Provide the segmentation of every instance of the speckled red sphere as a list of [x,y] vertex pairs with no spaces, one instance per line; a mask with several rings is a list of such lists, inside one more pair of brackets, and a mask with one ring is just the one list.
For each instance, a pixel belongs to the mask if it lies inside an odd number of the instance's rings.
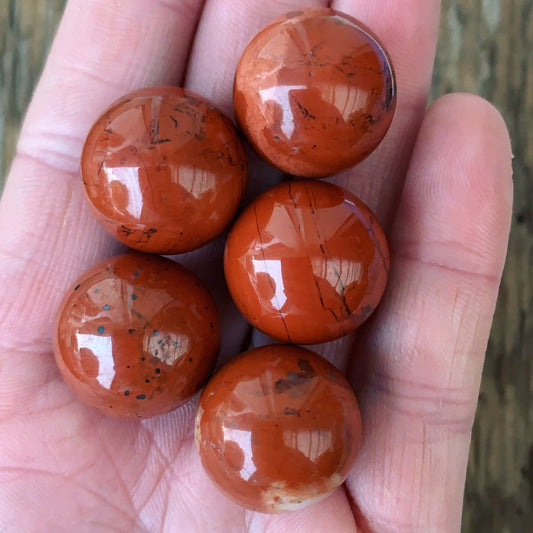
[[389,266],[389,253],[385,235],[374,214],[359,198],[338,186],[314,179],[283,183],[265,192],[253,201],[235,222],[226,243],[224,266],[227,283],[231,294],[240,311],[253,325],[267,334],[283,341],[298,344],[312,344],[330,341],[346,335],[361,325],[377,307],[385,289]]
[[271,164],[288,173],[306,177],[322,177],[335,174],[360,162],[376,148],[385,135],[392,121],[396,100],[396,89],[393,69],[385,48],[367,27],[348,15],[326,8],[292,11],[273,22],[254,37],[244,52],[238,66],[234,86],[234,104],[237,121],[257,152]]
[[112,416],[144,418],[162,414],[177,408],[202,387],[212,371],[217,359],[220,341],[219,321],[215,303],[207,290],[196,276],[180,265],[166,258],[133,252],[107,259],[88,270],[77,281],[67,294],[60,309],[54,331],[54,351],[56,360],[64,380],[82,401]]
[[357,401],[351,388],[343,376],[333,365],[310,350],[290,345],[272,345],[251,350],[232,360],[216,373],[206,386],[200,398],[195,435],[204,468],[212,479],[227,496],[245,507],[260,512],[275,513],[299,508],[314,502],[328,494],[344,482],[355,460],[361,441],[361,420]]
[[146,252],[165,254],[181,253],[198,248],[219,235],[231,221],[238,207],[246,186],[247,172],[245,153],[234,126],[230,120],[203,97],[185,89],[174,87],[155,87],[137,91],[125,96],[110,107],[97,121],[88,135],[82,154],[81,169],[86,195],[93,213],[107,231],[129,247]]

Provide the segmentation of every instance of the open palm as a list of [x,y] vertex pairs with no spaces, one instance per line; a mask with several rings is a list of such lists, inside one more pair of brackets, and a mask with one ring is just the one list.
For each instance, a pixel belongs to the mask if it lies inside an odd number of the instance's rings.
[[[504,123],[497,112],[483,100],[469,95],[446,96],[425,110],[437,35],[439,8],[438,0],[276,0],[70,0],[45,70],[26,119],[0,211],[0,530],[12,532],[307,532],[453,532],[459,529],[467,456],[484,355],[505,254],[511,207],[510,148]],[[232,83],[237,61],[249,39],[272,18],[296,8],[328,5],[362,20],[377,33],[391,54],[397,72],[398,104],[393,126],[379,149],[358,167],[332,179],[370,204],[390,236],[392,275],[383,302],[371,320],[353,337],[316,348],[347,373],[360,399],[364,426],[363,449],[345,485],[321,502],[298,512],[269,516],[246,511],[220,494],[201,468],[192,435],[196,398],[171,414],[144,421],[119,421],[82,405],[60,380],[51,352],[52,321],[64,292],[83,270],[120,248],[93,220],[83,200],[78,167],[82,143],[91,124],[108,104],[130,90],[157,84],[183,85],[208,97],[225,112],[232,114]],[[223,361],[236,354],[245,341],[248,327],[232,305],[223,284],[220,258],[224,241],[220,240],[182,259],[201,275],[218,300],[223,320]],[[281,177],[252,156],[249,197]],[[252,341],[259,344],[263,338],[256,333]]]

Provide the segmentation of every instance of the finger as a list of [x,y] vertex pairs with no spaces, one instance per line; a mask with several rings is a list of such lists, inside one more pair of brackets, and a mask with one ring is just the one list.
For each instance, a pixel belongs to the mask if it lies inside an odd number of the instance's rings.
[[155,84],[178,84],[182,81],[191,41],[202,9],[203,0],[89,0],[70,0],[67,6],[37,91],[29,109],[18,145],[19,155],[38,157],[50,165],[69,172],[78,172],[81,145],[90,126],[108,105],[126,92]]
[[376,214],[386,228],[393,217],[414,143],[423,117],[429,92],[439,26],[440,0],[407,0],[400,2],[388,0],[371,1],[333,0],[332,7],[358,18],[376,34],[390,54],[397,80],[397,103],[395,115],[390,129],[380,146],[365,160],[354,168],[341,174],[334,181],[362,198]]
[[370,326],[361,333],[353,370],[364,384],[360,392],[364,432],[363,448],[348,482],[359,516],[364,516],[371,531],[458,531],[459,527],[470,436],[479,388],[483,360],[503,266],[510,224],[512,193],[510,144],[504,122],[496,110],[480,98],[467,95],[451,95],[438,100],[428,112],[419,135],[391,235],[391,280],[384,299]]
[[237,0],[230,3],[225,0],[207,0],[200,25],[197,32],[191,55],[186,81],[186,86],[205,95],[227,114],[233,115],[233,83],[238,61],[248,43],[255,34],[274,19],[294,9],[327,6],[328,0],[288,0],[273,2],[265,2],[261,0]]
[[179,82],[183,75],[190,43],[202,6],[201,0],[71,0],[68,4],[45,69],[25,121],[18,146],[18,150],[0,206],[0,284],[3,288],[0,310],[0,343],[13,338],[17,349],[23,350],[37,343],[40,350],[49,350],[52,317],[66,287],[88,266],[117,248],[114,241],[107,237],[90,215],[83,201],[78,170],[83,139],[94,120],[115,98],[133,89],[152,84]]

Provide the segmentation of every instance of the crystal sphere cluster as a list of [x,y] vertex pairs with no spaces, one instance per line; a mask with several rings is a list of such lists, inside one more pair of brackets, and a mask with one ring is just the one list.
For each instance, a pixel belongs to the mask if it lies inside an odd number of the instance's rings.
[[[194,433],[204,469],[225,495],[251,510],[272,513],[295,509],[321,499],[344,482],[357,456],[362,432],[358,402],[346,378],[329,362],[304,346],[336,340],[354,331],[373,313],[385,290],[389,268],[387,239],[375,215],[356,195],[334,184],[316,179],[335,175],[359,163],[378,146],[392,122],[396,99],[394,72],[386,50],[368,28],[348,15],[325,8],[294,11],[272,22],[252,39],[243,53],[235,73],[234,110],[238,127],[206,98],[187,89],[169,86],[145,88],[126,95],[111,105],[91,127],[81,155],[81,172],[88,206],[105,230],[132,250],[92,266],[72,285],[59,309],[53,335],[55,358],[64,380],[83,402],[109,415],[125,418],[148,418],[177,409],[202,388]],[[250,324],[281,343],[247,350],[214,373],[222,333],[215,300],[194,272],[163,256],[197,250],[229,229],[224,256],[224,276],[235,304]],[[241,134],[262,158],[285,174],[286,180],[242,206],[249,171]]]

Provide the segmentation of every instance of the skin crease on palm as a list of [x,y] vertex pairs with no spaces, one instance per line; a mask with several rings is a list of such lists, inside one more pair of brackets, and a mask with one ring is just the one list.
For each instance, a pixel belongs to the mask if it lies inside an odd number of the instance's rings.
[[[425,111],[438,30],[439,4],[436,0],[281,0],[70,0],[36,93],[28,111],[0,210],[0,530],[12,532],[246,532],[337,533],[359,532],[446,533],[459,531],[469,444],[484,356],[506,250],[512,199],[510,142],[503,120],[492,106],[474,95],[446,95]],[[316,348],[348,375],[360,400],[364,427],[363,447],[346,484],[317,505],[282,515],[263,515],[244,510],[221,495],[201,468],[192,436],[197,397],[171,414],[144,421],[121,421],[107,417],[77,401],[58,375],[51,351],[52,321],[65,290],[87,267],[121,249],[92,218],[82,196],[78,162],[85,134],[105,107],[126,92],[155,84],[181,84],[204,95],[232,115],[232,79],[239,56],[252,35],[276,16],[301,7],[327,5],[358,18],[375,31],[390,52],[397,73],[398,105],[392,128],[376,152],[356,168],[330,180],[358,194],[375,212],[389,235],[392,267],[388,289],[378,310],[355,337]],[[221,277],[222,239],[180,259],[199,274],[213,291],[221,310],[223,334],[222,361],[236,354],[247,337],[247,326],[230,303]],[[279,175],[252,156],[248,199],[279,179]],[[256,333],[252,338],[256,345],[266,340]]]

